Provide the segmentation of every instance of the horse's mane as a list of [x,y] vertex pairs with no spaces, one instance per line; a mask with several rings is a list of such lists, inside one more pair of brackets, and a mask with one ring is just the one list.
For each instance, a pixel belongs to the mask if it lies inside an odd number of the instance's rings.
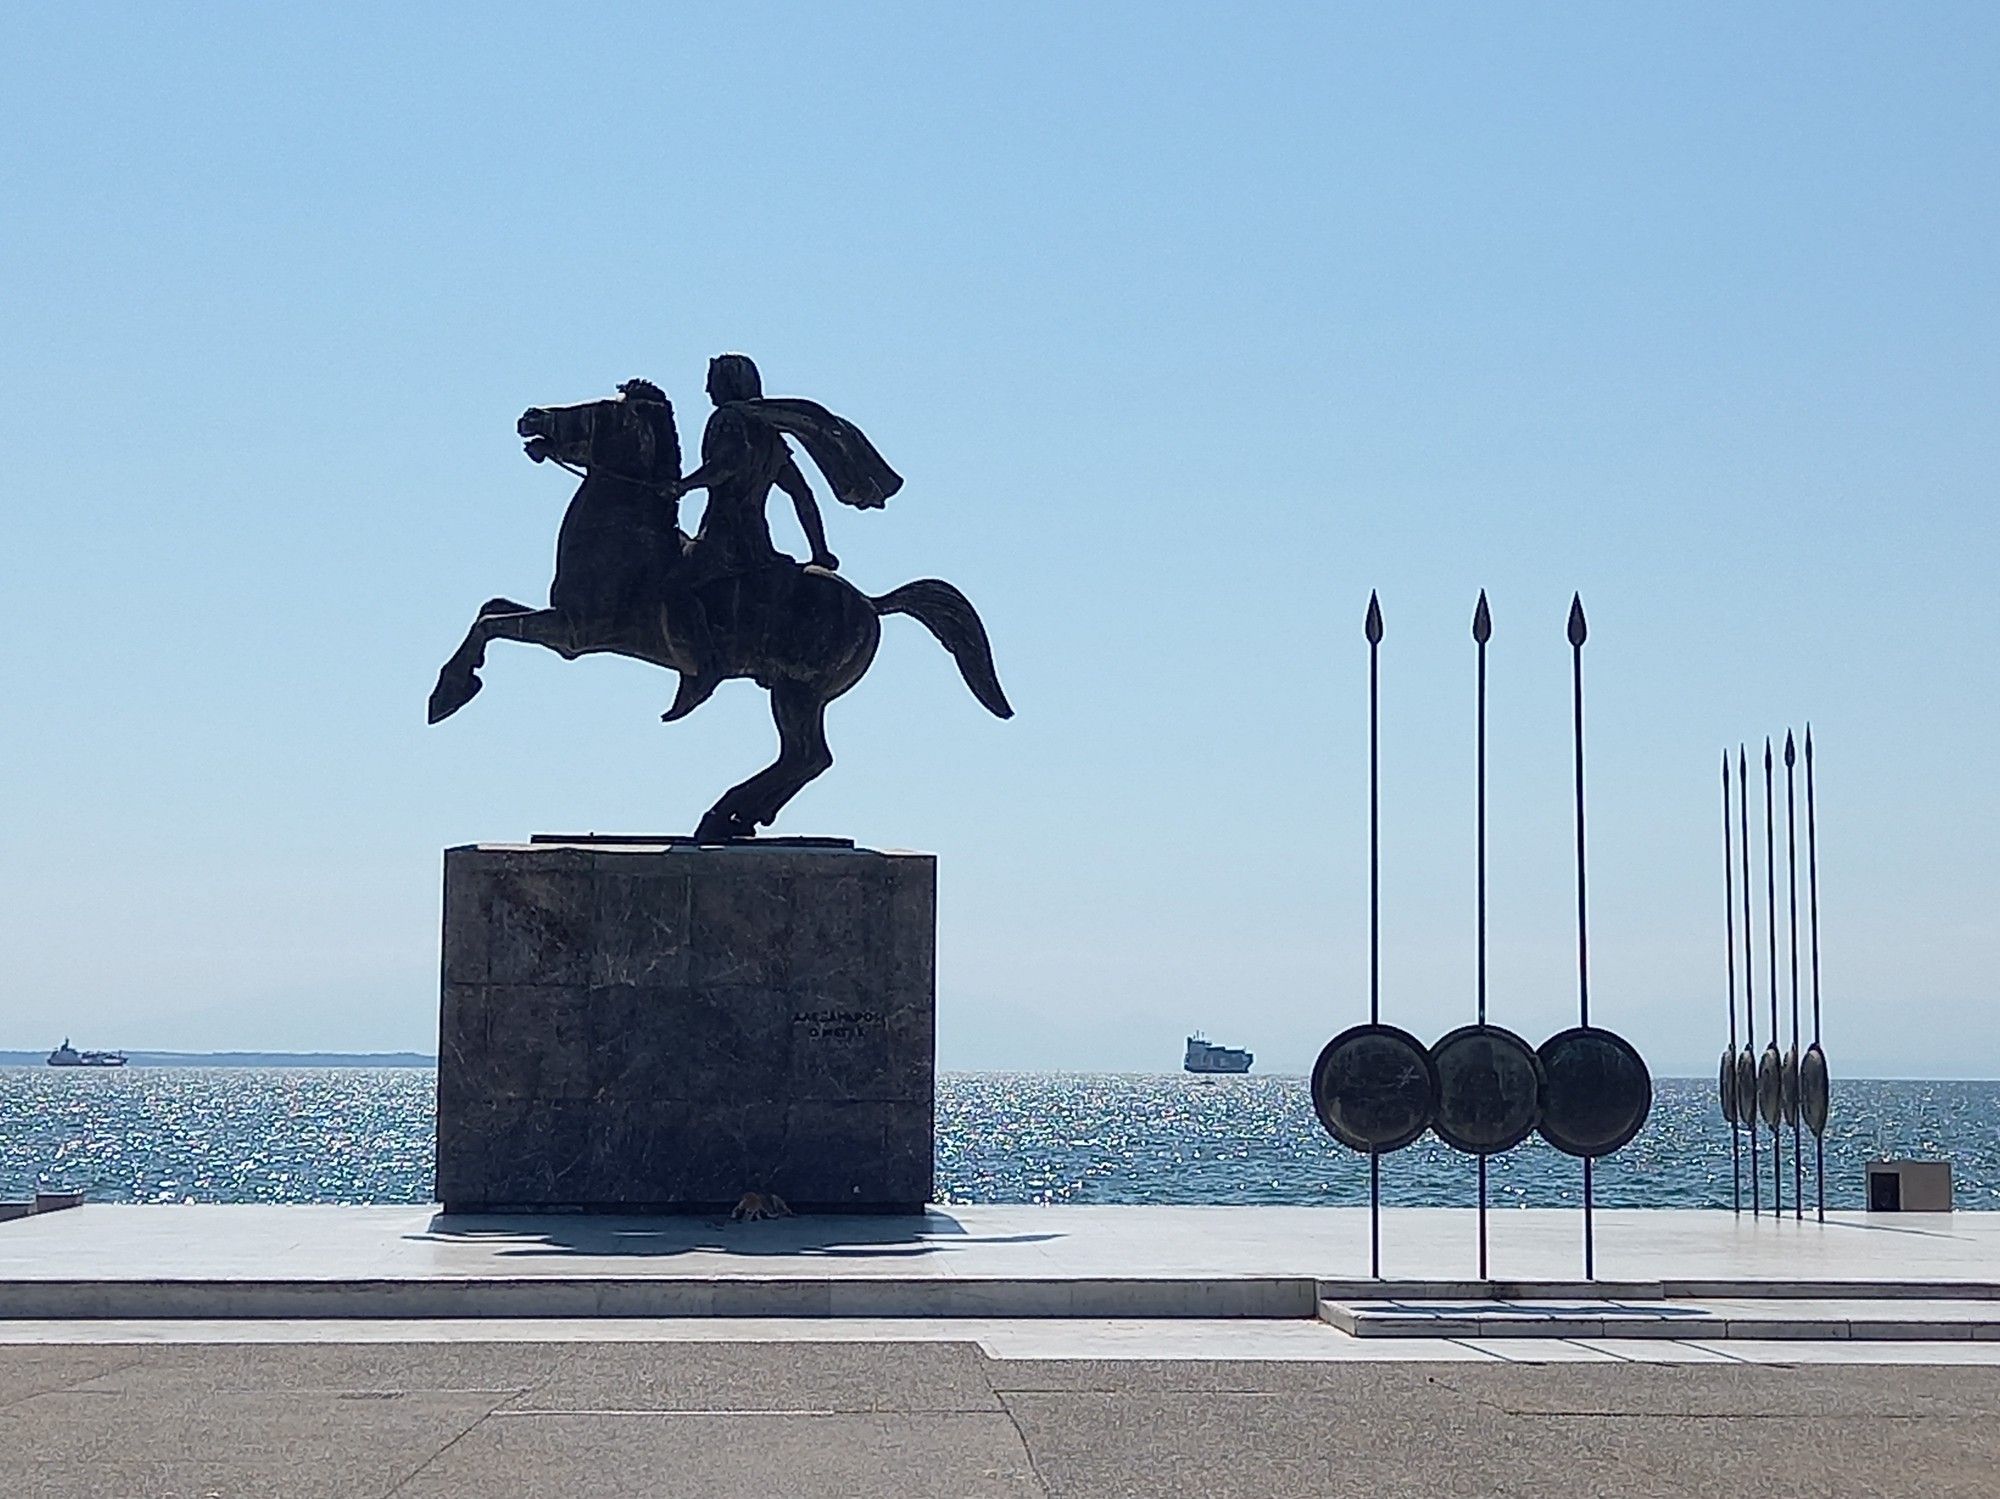
[[626,399],[634,401],[646,401],[669,405],[667,396],[659,386],[647,380],[635,378],[619,384],[617,388]]
[[617,388],[624,400],[636,408],[633,413],[652,431],[657,445],[656,454],[659,470],[677,479],[681,471],[681,449],[672,405],[661,388],[648,380],[634,378],[621,383]]

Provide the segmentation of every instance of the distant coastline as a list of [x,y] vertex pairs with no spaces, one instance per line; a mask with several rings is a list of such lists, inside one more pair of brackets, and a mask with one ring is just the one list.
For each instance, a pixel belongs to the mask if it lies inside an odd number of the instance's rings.
[[[125,1053],[131,1067],[382,1067],[427,1068],[437,1065],[434,1055],[411,1052],[359,1053],[313,1052],[174,1052],[133,1050]],[[0,1050],[0,1066],[45,1065],[49,1052],[45,1050],[15,1051]]]

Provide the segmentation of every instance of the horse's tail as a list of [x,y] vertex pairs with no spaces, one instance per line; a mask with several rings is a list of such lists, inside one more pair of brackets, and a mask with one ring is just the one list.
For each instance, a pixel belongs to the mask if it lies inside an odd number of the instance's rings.
[[969,689],[983,706],[1002,720],[1014,715],[999,682],[988,636],[971,602],[951,584],[938,579],[920,579],[869,600],[877,615],[906,614],[918,619],[953,656]]

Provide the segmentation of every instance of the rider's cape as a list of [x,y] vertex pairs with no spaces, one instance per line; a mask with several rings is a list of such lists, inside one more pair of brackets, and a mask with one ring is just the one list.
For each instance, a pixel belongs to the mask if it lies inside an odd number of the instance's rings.
[[813,401],[800,398],[758,398],[731,403],[735,408],[800,441],[839,501],[857,508],[879,508],[901,488],[903,482],[858,427]]

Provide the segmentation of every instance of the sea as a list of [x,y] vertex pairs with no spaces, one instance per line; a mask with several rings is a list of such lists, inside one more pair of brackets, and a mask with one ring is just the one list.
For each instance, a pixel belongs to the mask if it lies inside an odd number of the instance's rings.
[[[434,1070],[409,1067],[140,1067],[106,1070],[0,1067],[0,1200],[41,1190],[82,1189],[97,1203],[421,1203],[433,1200]],[[1356,1204],[1368,1201],[1368,1160],[1337,1145],[1318,1126],[1303,1077],[981,1072],[941,1074],[937,1102],[937,1199],[947,1204]],[[2000,1083],[1836,1080],[1825,1150],[1825,1205],[1860,1208],[1865,1161],[1881,1157],[1950,1158],[1959,1207],[2000,1209]],[[1659,1079],[1653,1111],[1637,1140],[1595,1166],[1595,1200],[1608,1207],[1730,1207],[1736,1190],[1730,1137],[1708,1080]],[[1475,1196],[1475,1163],[1430,1137],[1382,1159],[1382,1199],[1391,1205],[1470,1206]],[[1562,1206],[1581,1201],[1581,1164],[1534,1140],[1489,1162],[1490,1200],[1497,1205]],[[1794,1201],[1794,1158],[1788,1133],[1774,1166],[1771,1135],[1760,1135],[1757,1196]],[[1801,1169],[1807,1202],[1815,1201],[1815,1140],[1806,1133]],[[1748,1171],[1748,1137],[1738,1137],[1744,1173]]]

